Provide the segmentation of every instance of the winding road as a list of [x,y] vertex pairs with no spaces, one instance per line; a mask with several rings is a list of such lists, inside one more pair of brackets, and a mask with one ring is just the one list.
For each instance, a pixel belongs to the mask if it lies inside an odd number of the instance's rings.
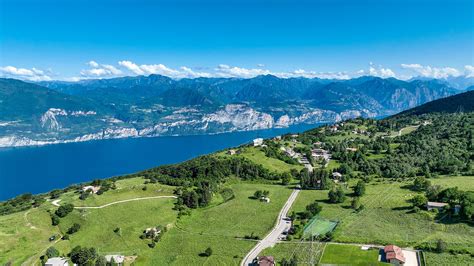
[[[128,202],[135,201],[152,199],[165,198],[178,198],[175,196],[153,196],[149,197],[133,198],[132,199],[122,200],[109,203],[104,205],[98,206],[89,206],[91,207],[85,206],[79,206],[73,208],[75,209],[99,209],[107,207],[113,205]],[[54,200],[53,202],[52,200],[52,205],[60,207],[58,206],[60,206],[59,202],[62,200]]]
[[280,237],[284,231],[286,231],[290,228],[290,224],[285,219],[292,205],[296,199],[298,194],[301,191],[295,189],[291,194],[281,210],[278,216],[277,222],[274,227],[271,231],[265,238],[258,242],[256,246],[246,255],[240,265],[245,266],[252,265],[253,261],[260,253],[260,252],[269,247],[273,246],[278,242]]

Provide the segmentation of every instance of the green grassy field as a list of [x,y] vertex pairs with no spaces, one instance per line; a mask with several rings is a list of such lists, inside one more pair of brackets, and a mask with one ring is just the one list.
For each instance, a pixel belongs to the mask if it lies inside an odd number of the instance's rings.
[[[426,242],[433,242],[440,238],[448,242],[448,247],[454,249],[466,249],[474,252],[474,231],[472,227],[464,223],[443,224],[434,222],[433,214],[423,211],[417,214],[411,211],[409,200],[416,194],[405,187],[412,182],[386,182],[374,182],[366,186],[366,194],[361,198],[361,202],[366,208],[357,214],[350,207],[350,197],[342,204],[331,204],[327,202],[327,195],[328,191],[308,190],[301,192],[292,209],[296,211],[303,211],[306,205],[316,200],[320,203],[323,208],[319,216],[329,219],[338,219],[342,222],[337,226],[334,236],[334,241],[345,242],[387,244],[392,243],[404,246],[414,246]],[[468,177],[450,177],[452,184],[461,184],[469,180]],[[440,177],[441,182],[449,182]],[[470,183],[467,187],[473,186]]]
[[455,265],[461,266],[463,265],[467,266],[468,265],[473,265],[474,261],[474,260],[470,255],[466,254],[462,254],[454,255],[447,253],[442,253],[424,252],[425,260],[426,258],[426,263],[428,266]]
[[251,147],[247,147],[242,149],[242,153],[238,155],[233,156],[242,156],[250,160],[255,163],[260,164],[271,171],[279,173],[286,172],[290,171],[292,169],[296,169],[299,171],[304,167],[301,165],[296,165],[288,164],[283,161],[265,156],[264,152],[257,148]]
[[317,262],[319,261],[326,244],[324,243],[315,243],[312,245],[307,242],[284,242],[278,244],[271,248],[267,248],[260,253],[260,256],[273,256],[278,264],[283,259],[289,260],[294,256],[297,258],[299,265],[308,265],[312,261]]
[[[130,199],[140,197],[160,196],[167,195],[172,195],[174,187],[158,184],[144,184],[145,179],[141,178],[133,178],[129,179],[125,179],[115,182],[117,188],[114,190],[110,190],[102,195],[96,195],[92,194],[85,200],[79,200],[79,194],[74,192],[67,192],[60,196],[61,204],[67,203],[71,203],[77,206],[99,206],[116,201]],[[146,190],[142,189],[146,186]]]
[[59,229],[50,225],[51,221],[49,214],[43,209],[33,209],[31,210],[3,216],[0,216],[0,264],[3,265],[10,261],[14,265],[19,265],[38,252],[45,251],[50,244],[48,238],[52,235],[59,233]]
[[[178,265],[238,265],[246,253],[255,245],[254,241],[238,239],[253,233],[263,238],[273,226],[279,211],[290,194],[291,190],[281,186],[244,183],[237,183],[230,186],[235,192],[235,199],[210,208],[194,210],[191,216],[187,216],[178,221],[175,228],[167,233],[157,246],[150,262],[155,265],[171,264]],[[249,198],[258,189],[270,190],[271,203],[265,203]],[[208,247],[212,247],[213,255],[209,258],[198,255]]]
[[432,184],[442,186],[443,188],[454,187],[458,187],[460,190],[465,191],[474,191],[474,176],[440,176],[442,177],[429,179],[430,180]]
[[[39,256],[43,255],[45,250],[53,244],[62,254],[66,254],[76,245],[88,246],[97,248],[100,254],[118,253],[126,255],[139,255],[138,262],[147,262],[142,260],[154,251],[147,247],[147,242],[138,238],[145,228],[160,225],[172,227],[176,219],[176,212],[172,210],[174,199],[150,199],[152,200],[137,201],[122,203],[101,209],[75,210],[66,217],[62,219],[59,226],[52,226],[48,210],[54,211],[57,207],[48,202],[38,208],[27,211],[4,216],[0,216],[0,257],[0,264],[12,261],[15,265],[24,262],[31,264],[38,261]],[[140,178],[117,181],[117,189],[109,191],[100,196],[96,195],[90,197],[84,201],[78,200],[78,194],[70,192],[61,195],[61,204],[71,202],[79,206],[97,206],[119,200],[158,195],[170,195],[171,187],[148,183],[146,192],[142,190],[144,180]],[[53,235],[64,234],[73,223],[79,223],[81,227],[80,231],[70,236],[70,241],[49,242],[48,238]],[[113,230],[117,227],[121,228],[121,235],[114,233]]]
[[379,249],[362,250],[360,246],[349,245],[333,244],[329,244],[325,247],[320,263],[323,264],[329,264],[352,265],[391,265],[386,263],[380,262],[378,261]]
[[[136,265],[162,265],[166,264],[183,265],[223,265],[237,265],[246,253],[254,246],[256,242],[240,239],[252,233],[262,238],[273,226],[279,211],[292,191],[284,186],[231,181],[228,185],[234,190],[235,198],[225,203],[218,195],[209,207],[193,210],[190,216],[185,216],[176,221],[176,212],[172,210],[174,199],[155,199],[122,203],[99,209],[76,209],[62,220],[58,227],[52,226],[48,211],[57,209],[49,201],[39,208],[0,217],[0,265],[11,261],[15,265],[25,262],[30,265],[37,261],[49,246],[54,245],[62,254],[66,254],[76,245],[97,248],[100,254],[121,254],[129,256],[137,256]],[[101,204],[117,200],[148,196],[156,189],[155,193],[168,193],[164,186],[150,184],[146,191],[142,190],[144,179],[138,179],[118,181],[118,189],[84,201],[84,205],[96,203]],[[139,238],[143,230],[158,225],[166,226],[170,229],[164,235],[161,241],[153,249],[146,246],[151,240],[143,240]],[[49,243],[48,238],[54,234],[63,234],[74,223],[79,223],[82,229],[70,236],[70,240]],[[249,198],[257,189],[270,191],[271,203],[265,203]],[[76,201],[77,194],[68,193],[60,197],[65,201]],[[210,246],[213,250],[212,257],[202,257],[198,255]],[[114,232],[114,228],[120,228],[120,235]]]

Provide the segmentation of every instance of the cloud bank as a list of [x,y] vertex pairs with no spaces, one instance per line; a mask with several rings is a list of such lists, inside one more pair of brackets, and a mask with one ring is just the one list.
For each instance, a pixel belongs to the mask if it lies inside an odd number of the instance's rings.
[[[470,65],[466,65],[461,70],[451,67],[437,67],[415,63],[405,64],[401,64],[396,71],[390,68],[370,62],[367,69],[361,69],[357,71],[320,72],[302,69],[297,69],[290,71],[272,71],[266,68],[264,64],[259,64],[254,68],[248,68],[224,64],[220,64],[213,68],[198,69],[187,66],[182,66],[178,68],[174,68],[161,64],[139,64],[129,60],[124,60],[118,61],[116,65],[104,64],[92,60],[87,63],[88,68],[80,70],[79,75],[67,78],[63,78],[63,80],[76,81],[84,79],[95,79],[125,76],[158,74],[175,79],[206,77],[229,78],[252,78],[261,75],[272,75],[283,78],[294,78],[298,77],[328,79],[348,79],[363,76],[374,76],[384,78],[392,77],[405,80],[418,77],[441,79],[445,79],[463,76],[467,78],[474,78],[474,66]],[[0,67],[0,76],[5,77],[9,77],[33,81],[45,81],[52,80],[51,71],[45,71],[35,68],[19,68],[12,66]]]

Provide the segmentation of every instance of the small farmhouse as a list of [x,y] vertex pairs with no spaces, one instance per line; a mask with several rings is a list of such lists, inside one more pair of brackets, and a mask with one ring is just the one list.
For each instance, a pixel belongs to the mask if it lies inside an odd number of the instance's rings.
[[263,143],[263,138],[257,138],[253,140],[253,145],[256,146],[261,146]]
[[342,174],[338,172],[333,172],[332,175],[333,179],[336,180],[340,180],[342,178]]
[[81,189],[85,192],[90,191],[90,193],[96,194],[100,189],[100,186],[85,186]]
[[261,266],[272,266],[276,265],[275,262],[274,258],[271,256],[261,256],[259,257],[258,258],[258,265]]
[[384,247],[385,258],[387,262],[388,262],[395,265],[404,265],[406,260],[403,254],[403,252],[401,248],[397,246],[393,245],[389,245]]
[[148,237],[155,237],[161,233],[161,229],[157,227],[153,227],[145,229],[144,234]]
[[449,206],[448,205],[447,203],[437,202],[428,202],[426,205],[427,210],[430,211],[435,209],[440,210],[442,210],[445,206]]
[[46,261],[45,266],[67,266],[69,265],[67,260],[66,258],[58,257],[52,257],[54,258],[50,258]]
[[107,262],[107,263],[111,263],[113,265],[121,266],[125,263],[124,262],[125,257],[121,255],[106,255],[105,258]]
[[236,154],[236,150],[235,149],[231,149],[227,151],[227,154],[231,155],[235,155]]

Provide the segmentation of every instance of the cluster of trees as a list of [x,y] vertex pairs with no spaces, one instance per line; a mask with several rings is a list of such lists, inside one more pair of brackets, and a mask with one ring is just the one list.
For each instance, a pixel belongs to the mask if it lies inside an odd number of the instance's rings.
[[43,266],[49,258],[57,257],[60,256],[60,252],[54,247],[49,247],[46,251],[44,255],[40,256],[40,259],[42,263]]
[[346,198],[343,188],[341,186],[337,186],[333,188],[328,192],[329,203],[340,203],[344,202]]
[[[414,196],[411,201],[414,209],[418,212],[418,209],[425,208],[427,202],[430,201],[448,203],[448,207],[444,208],[443,213],[447,214],[451,217],[454,215],[458,215],[462,219],[474,222],[474,193],[459,190],[457,187],[452,187],[443,189],[440,185],[431,185],[430,181],[423,177],[416,177],[412,186],[414,190],[424,192],[424,194],[419,194]],[[456,213],[456,206],[460,206],[459,213]]]
[[278,180],[280,177],[269,171],[268,169],[245,158],[239,157],[222,157],[211,155],[206,155],[178,164],[161,166],[156,168],[147,170],[127,177],[134,177],[143,176],[153,182],[159,182],[163,184],[178,186],[197,186],[200,181],[208,181],[212,183],[220,183],[224,182],[231,176],[235,176],[244,180],[266,179],[269,180]]
[[330,174],[327,170],[323,169],[316,169],[311,173],[305,168],[300,171],[299,176],[301,188],[306,189],[328,189],[332,187],[333,183],[330,178]]
[[270,193],[270,191],[266,190],[258,190],[254,192],[253,198],[256,199],[261,199],[263,197],[268,197]]
[[76,233],[81,228],[80,224],[76,223],[75,223],[67,230],[67,234],[71,235],[72,234]]
[[[211,201],[213,197],[213,192],[218,186],[208,181],[200,181],[197,187],[180,187],[175,189],[174,193],[178,198],[175,204],[175,209],[179,211],[179,216],[189,214],[188,208],[195,209],[195,208],[208,206]],[[224,193],[229,197],[233,197],[233,190],[231,194],[228,190]]]
[[62,218],[66,217],[69,213],[73,211],[74,207],[74,205],[72,204],[63,204],[65,205],[61,205],[55,212],[51,214],[52,225],[55,226],[59,224],[60,222],[60,218]]
[[321,212],[322,208],[317,201],[313,201],[315,202],[309,204],[305,207],[305,211],[299,214],[299,217],[302,219],[309,219],[315,216]]
[[99,256],[96,249],[94,248],[90,248],[78,246],[75,246],[69,254],[69,258],[70,257],[72,262],[79,265],[106,265],[105,258],[101,256]]
[[44,196],[40,195],[32,195],[31,193],[27,193],[18,196],[12,199],[2,202],[0,202],[0,215],[5,215],[26,210],[27,210],[34,206],[35,207],[40,206],[45,200],[44,201]]

